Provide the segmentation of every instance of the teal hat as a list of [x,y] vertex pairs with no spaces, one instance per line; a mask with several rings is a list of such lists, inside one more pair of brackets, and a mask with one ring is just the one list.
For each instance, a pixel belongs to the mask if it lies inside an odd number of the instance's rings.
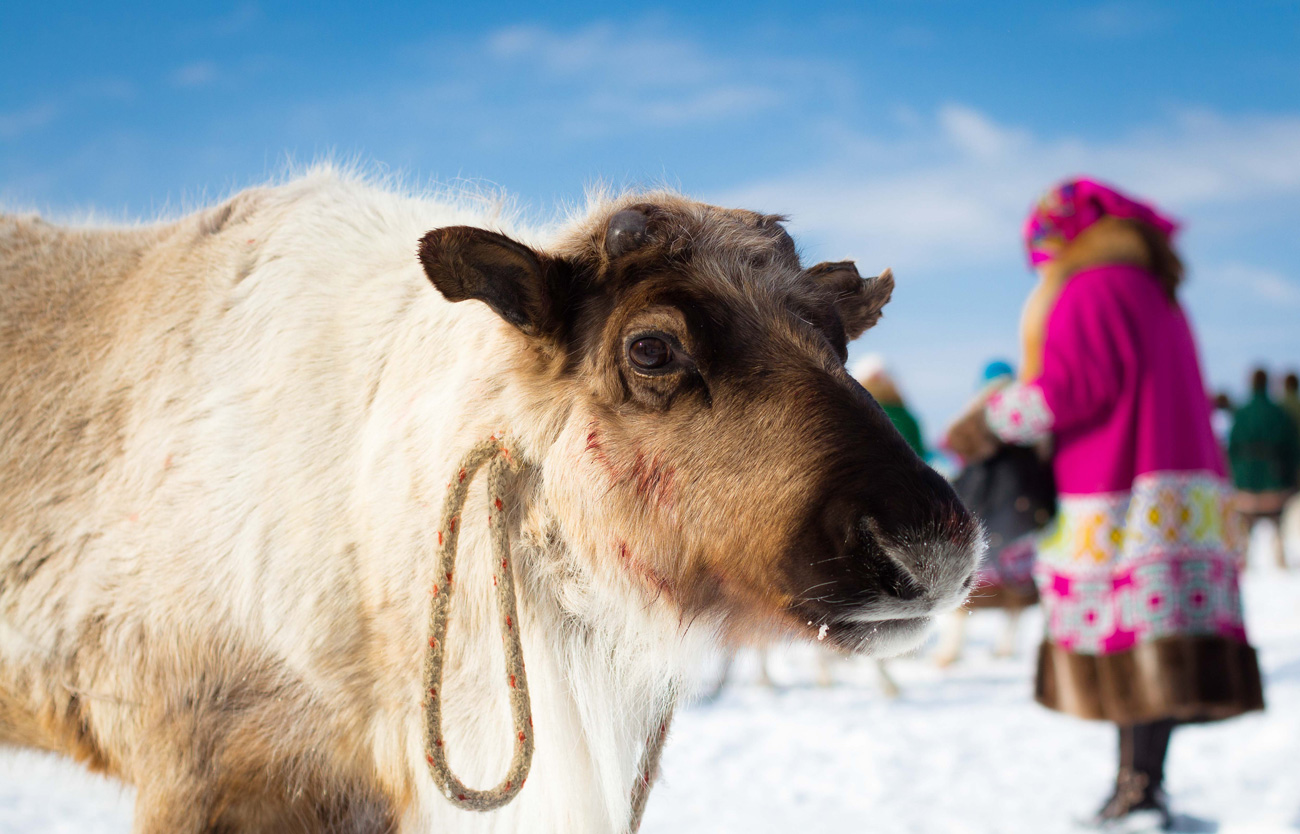
[[1002,360],[993,360],[986,365],[983,371],[982,383],[986,383],[1005,376],[1014,376],[1015,372],[1013,367],[1009,362]]

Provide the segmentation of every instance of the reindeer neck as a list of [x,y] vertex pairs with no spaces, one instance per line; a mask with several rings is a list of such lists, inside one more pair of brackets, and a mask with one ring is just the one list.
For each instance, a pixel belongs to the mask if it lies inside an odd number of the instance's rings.
[[[479,387],[460,413],[453,412],[445,422],[462,426],[464,447],[499,429],[508,432],[532,467],[526,469],[510,502],[518,516],[513,543],[523,653],[531,695],[536,749],[526,787],[511,804],[482,815],[454,808],[439,796],[425,773],[417,773],[417,790],[429,798],[421,803],[437,830],[452,825],[459,831],[623,832],[628,823],[631,797],[645,746],[675,702],[683,670],[708,636],[703,629],[685,629],[678,615],[630,583],[609,582],[596,574],[597,554],[583,552],[577,538],[567,535],[541,493],[545,473],[536,461],[558,442],[572,405],[563,398],[549,397],[526,377],[485,372],[481,377],[505,381],[491,388]],[[496,784],[506,771],[511,747],[512,723],[506,702],[504,662],[492,593],[492,567],[487,532],[488,497],[476,482],[465,505],[446,661],[444,720],[449,763],[464,783],[481,788]],[[446,469],[458,449],[437,452],[445,460],[422,464]],[[510,355],[508,339],[496,355]]]

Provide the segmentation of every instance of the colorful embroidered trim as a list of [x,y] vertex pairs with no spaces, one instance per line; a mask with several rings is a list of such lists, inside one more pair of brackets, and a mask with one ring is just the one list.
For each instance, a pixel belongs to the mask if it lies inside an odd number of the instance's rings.
[[1214,474],[1161,472],[1139,476],[1131,492],[1060,497],[1058,517],[1039,539],[1035,577],[1048,617],[1048,637],[1063,649],[1084,654],[1106,654],[1126,650],[1138,643],[1169,636],[1215,635],[1245,640],[1238,580],[1241,542],[1231,512],[1229,487]]

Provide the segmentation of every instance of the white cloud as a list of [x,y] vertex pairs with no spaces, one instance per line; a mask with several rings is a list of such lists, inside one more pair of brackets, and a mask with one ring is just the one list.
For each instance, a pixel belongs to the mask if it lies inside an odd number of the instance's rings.
[[1115,169],[1129,180],[1170,202],[1191,205],[1220,201],[1242,201],[1300,192],[1300,116],[1288,115],[1228,118],[1205,110],[1191,110],[1177,114],[1164,129],[1143,131],[1100,146],[1081,148],[1083,159]]
[[607,23],[597,23],[569,32],[559,32],[539,26],[511,27],[492,33],[487,40],[488,53],[498,58],[531,62],[539,69],[554,75],[613,78],[642,87],[662,87],[708,83],[727,73],[727,63],[708,54],[689,40],[647,32],[631,33]]
[[171,76],[171,82],[174,86],[182,88],[194,88],[206,86],[217,80],[218,74],[218,69],[215,63],[211,61],[195,61],[178,68]]
[[886,136],[839,132],[818,167],[737,187],[718,197],[719,201],[790,214],[795,229],[831,247],[830,257],[867,246],[913,266],[948,267],[1009,263],[1012,254],[1019,258],[1017,234],[1024,214],[1038,194],[1064,176],[1086,173],[1114,182],[1188,220],[1229,223],[1233,211],[1271,198],[1300,199],[1300,117],[1287,115],[1228,118],[1205,111],[1180,112],[1160,126],[1135,130],[1102,140],[1044,136],[998,122],[970,107],[954,104]]
[[1161,12],[1148,6],[1129,2],[1105,2],[1077,10],[1067,15],[1065,19],[1070,29],[1095,38],[1110,40],[1131,38],[1146,34],[1156,29],[1166,21]]
[[129,81],[119,77],[103,77],[84,82],[79,86],[77,93],[88,98],[109,101],[123,102],[133,100],[137,95],[137,88]]
[[775,109],[785,98],[779,78],[782,68],[715,56],[693,41],[675,34],[659,33],[651,23],[632,28],[599,22],[572,31],[558,31],[538,26],[515,26],[491,33],[485,41],[485,56],[517,73],[525,71],[532,82],[541,80],[563,91],[563,128],[566,133],[588,133],[631,124],[671,127]]
[[962,105],[950,104],[940,108],[937,115],[938,126],[956,151],[964,155],[984,159],[1005,157],[1027,146],[1031,137],[1024,131],[1005,127],[997,124],[976,110]]
[[207,30],[215,34],[226,36],[242,33],[261,21],[262,15],[260,8],[254,3],[241,3],[227,14],[214,19],[207,24]]
[[21,110],[4,113],[0,113],[0,139],[13,139],[27,133],[45,126],[55,119],[60,113],[60,107],[50,101]]
[[1199,273],[1207,276],[1217,284],[1236,290],[1243,290],[1263,302],[1291,307],[1300,307],[1300,284],[1287,278],[1278,271],[1244,263],[1230,263],[1223,266],[1200,271]]

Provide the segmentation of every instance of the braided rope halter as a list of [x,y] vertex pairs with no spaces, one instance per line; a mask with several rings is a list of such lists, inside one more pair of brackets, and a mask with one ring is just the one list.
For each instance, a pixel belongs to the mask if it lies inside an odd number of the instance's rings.
[[[508,474],[519,466],[502,440],[495,436],[474,446],[462,460],[445,498],[438,535],[439,546],[424,667],[425,744],[426,760],[434,782],[449,801],[464,810],[489,811],[510,803],[522,788],[530,770],[534,750],[533,723],[522,649],[503,495]],[[449,768],[444,740],[441,703],[446,641],[454,585],[455,563],[462,512],[473,476],[488,463],[489,528],[494,562],[493,581],[505,657],[505,672],[515,740],[511,760],[504,778],[494,788],[479,790],[467,787]],[[647,739],[632,792],[628,833],[638,832],[651,787],[658,775],[659,762],[671,717],[671,709]]]

